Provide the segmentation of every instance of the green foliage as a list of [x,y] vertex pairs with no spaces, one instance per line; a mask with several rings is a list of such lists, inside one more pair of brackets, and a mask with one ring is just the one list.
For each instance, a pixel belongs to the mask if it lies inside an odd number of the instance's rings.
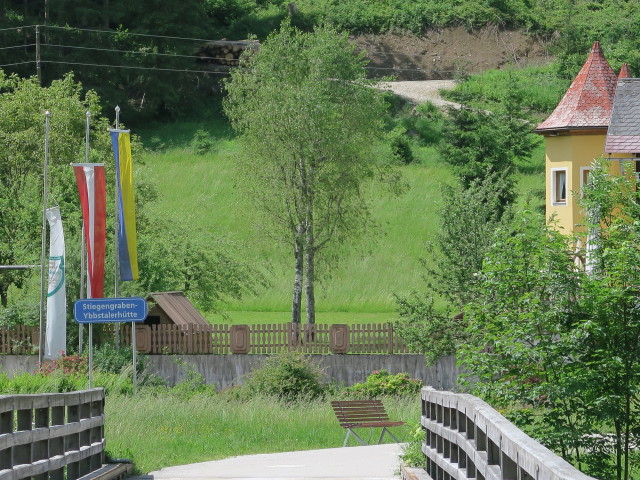
[[[94,347],[93,358],[93,364],[95,369],[105,373],[121,374],[126,369],[132,370],[133,358],[133,353],[131,348],[122,347],[118,349],[108,342],[105,342],[98,346]],[[147,360],[144,355],[136,354],[137,366],[137,370],[138,374],[142,374],[146,366]]]
[[389,134],[389,139],[393,160],[401,164],[408,164],[413,163],[414,159],[411,147],[411,143],[404,128],[400,127],[395,127]]
[[306,300],[307,322],[315,323],[315,281],[319,258],[328,261],[336,257],[337,250],[328,250],[360,236],[371,226],[369,203],[364,195],[365,186],[376,180],[392,185],[397,183],[397,176],[373,162],[373,148],[383,135],[383,120],[386,107],[381,93],[371,87],[364,68],[366,61],[344,34],[332,28],[321,27],[307,34],[283,22],[280,31],[268,37],[257,52],[244,52],[240,68],[234,69],[226,86],[225,110],[238,134],[242,149],[237,158],[242,180],[240,185],[263,215],[267,235],[282,242],[292,253],[295,282],[292,321],[300,322],[302,282],[304,277]]
[[422,445],[425,439],[425,430],[420,424],[410,424],[411,432],[412,432],[408,442],[403,445],[400,457],[405,465],[411,467],[424,467],[425,463],[425,455],[422,450]]
[[569,86],[569,80],[557,76],[557,66],[553,64],[539,67],[528,67],[519,69],[493,70],[470,76],[458,84],[451,90],[443,91],[444,97],[452,101],[492,111],[500,108],[510,95],[517,94],[522,108],[521,118],[527,118],[527,113],[536,113],[549,114],[557,105]]
[[[501,175],[492,174],[483,179],[474,179],[467,188],[446,185],[442,187],[442,195],[446,202],[440,210],[440,228],[432,242],[427,245],[428,257],[421,260],[425,273],[424,277],[430,291],[446,300],[453,308],[460,309],[475,298],[478,275],[482,268],[486,252],[494,242],[494,235],[497,228],[510,220],[509,209],[502,203],[512,185],[508,175]],[[420,304],[417,298],[411,304]]]
[[[444,131],[444,140],[440,146],[441,155],[452,165],[464,188],[468,188],[473,181],[494,174],[502,176],[506,183],[515,170],[516,162],[529,159],[535,147],[541,140],[531,132],[532,126],[524,120],[525,116],[522,109],[522,95],[517,89],[509,91],[496,111],[489,112],[464,106],[458,109],[449,108],[450,121]],[[515,196],[513,185],[507,185],[502,195],[503,203],[512,203]]]
[[454,354],[463,334],[464,326],[462,319],[449,313],[442,314],[435,309],[433,299],[414,292],[408,296],[397,296],[396,299],[399,317],[394,324],[394,329],[407,345],[411,351],[424,354],[427,365],[432,365],[440,358],[444,356]]
[[357,383],[344,389],[343,395],[351,397],[362,398],[374,398],[382,396],[411,395],[416,395],[421,389],[423,385],[421,380],[415,379],[411,379],[407,373],[390,374],[387,370],[381,369],[370,374],[364,383]]
[[214,147],[215,143],[206,131],[199,129],[194,133],[191,145],[193,149],[198,154],[202,155],[211,151]]
[[323,394],[325,387],[324,373],[316,363],[308,357],[301,353],[293,351],[267,357],[261,365],[249,375],[244,387],[252,395],[261,395],[272,396],[284,399],[293,399],[301,397],[315,398]]

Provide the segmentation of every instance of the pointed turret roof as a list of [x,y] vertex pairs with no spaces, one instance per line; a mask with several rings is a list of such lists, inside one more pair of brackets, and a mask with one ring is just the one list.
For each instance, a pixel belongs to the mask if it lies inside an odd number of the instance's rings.
[[599,42],[595,42],[585,63],[560,102],[550,116],[533,131],[543,133],[573,129],[598,128],[607,128],[609,121],[617,83],[617,76],[605,58],[600,46]]
[[618,75],[618,80],[625,78],[631,78],[631,76],[628,65],[627,63],[623,63],[623,64],[620,71]]

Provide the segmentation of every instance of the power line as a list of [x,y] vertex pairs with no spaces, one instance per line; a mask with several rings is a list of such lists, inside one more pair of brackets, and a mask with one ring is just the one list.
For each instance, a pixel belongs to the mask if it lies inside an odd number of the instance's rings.
[[[221,72],[205,70],[176,69],[165,68],[149,67],[102,64],[87,63],[75,62],[69,62],[46,60],[41,60],[41,63],[46,63],[72,65],[102,67],[147,70],[192,73],[219,74],[225,74],[228,72]],[[33,61],[31,62],[23,62],[26,63],[34,63]]]
[[5,64],[0,65],[0,67],[13,66],[17,65],[30,64],[36,63],[35,59],[31,61],[28,61],[20,62]]
[[88,29],[72,27],[66,27],[52,26],[48,25],[43,27],[47,28],[79,31],[84,31],[104,34],[117,35],[124,35],[144,37],[158,38],[169,39],[210,42],[215,40],[209,39],[204,39],[184,37],[170,36],[148,34],[132,33],[124,31],[112,31],[104,30]]
[[[187,58],[209,60],[222,60],[225,58],[219,57],[211,57],[195,55],[170,54],[166,53],[150,52],[143,52],[126,50],[112,49],[94,47],[90,47],[56,44],[42,43],[41,46],[44,47],[63,48],[68,49],[91,50],[105,52],[112,52],[129,54],[144,55],[162,56],[166,57]],[[9,48],[18,48],[16,47],[6,47]]]
[[35,46],[35,43],[31,43],[33,44],[25,44],[12,46],[6,47],[0,47],[0,50],[4,50],[21,48],[33,46]]

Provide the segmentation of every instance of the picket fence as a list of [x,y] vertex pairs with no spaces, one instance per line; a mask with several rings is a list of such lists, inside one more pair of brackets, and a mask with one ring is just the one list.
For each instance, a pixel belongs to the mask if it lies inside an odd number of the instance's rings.
[[[408,353],[408,348],[399,337],[390,323],[379,324],[329,325],[323,324],[313,325],[284,323],[278,324],[233,325],[224,324],[179,326],[166,324],[156,325],[136,325],[136,345],[139,352],[152,355],[163,354],[271,354],[294,350],[309,354],[383,354]],[[0,354],[30,354],[37,353],[38,337],[38,327],[20,327],[0,330]],[[121,327],[121,339],[124,344],[131,344],[131,328],[128,323]]]

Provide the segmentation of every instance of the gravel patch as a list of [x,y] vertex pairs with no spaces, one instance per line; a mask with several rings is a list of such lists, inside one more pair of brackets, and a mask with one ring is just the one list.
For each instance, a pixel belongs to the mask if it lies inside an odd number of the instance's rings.
[[455,85],[455,80],[427,80],[425,81],[401,81],[380,83],[379,88],[386,90],[390,90],[395,94],[417,104],[423,103],[428,101],[440,107],[451,106],[458,109],[459,104],[442,99],[440,95],[440,90],[445,89],[452,89]]

